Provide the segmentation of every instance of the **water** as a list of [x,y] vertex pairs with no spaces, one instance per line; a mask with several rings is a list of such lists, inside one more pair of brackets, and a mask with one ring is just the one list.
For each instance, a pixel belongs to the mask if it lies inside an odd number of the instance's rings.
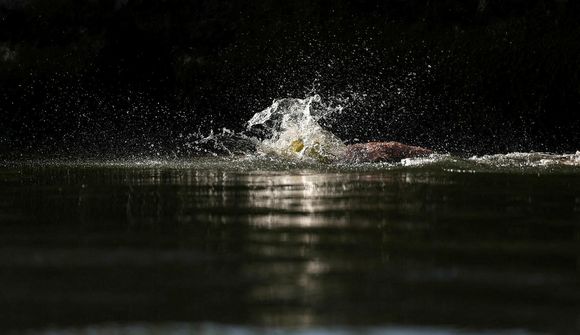
[[4,163],[0,171],[0,247],[0,323],[5,331],[47,334],[166,334],[245,334],[256,333],[325,334],[382,333],[403,334],[576,333],[580,328],[579,258],[580,254],[580,169],[573,164],[578,155],[515,154],[498,156],[464,158],[442,155],[390,164],[334,165],[279,159],[268,156],[229,158],[199,158],[181,161],[159,160]]
[[577,334],[580,330],[580,154],[517,153],[470,157],[439,154],[387,163],[346,164],[340,158],[347,145],[328,129],[344,109],[343,105],[324,103],[318,95],[301,99],[280,99],[248,121],[245,132],[236,133],[227,129],[200,136],[190,145],[205,155],[180,159],[141,159],[25,160],[0,162],[0,331],[18,334],[379,334]]
[[277,155],[289,159],[329,162],[338,160],[343,154],[346,149],[345,144],[336,136],[321,126],[319,121],[339,113],[343,110],[343,106],[332,106],[323,104],[320,96],[316,95],[301,99],[290,98],[275,100],[272,105],[261,112],[255,114],[247,123],[247,129],[250,131],[259,126],[263,127],[262,131],[266,133],[262,140],[256,140],[258,152]]

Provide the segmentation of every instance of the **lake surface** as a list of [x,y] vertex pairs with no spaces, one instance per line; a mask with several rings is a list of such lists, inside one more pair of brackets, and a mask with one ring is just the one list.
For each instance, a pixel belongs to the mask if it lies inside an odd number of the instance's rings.
[[55,334],[251,334],[255,333],[306,334],[451,334],[542,333],[577,334],[580,330],[580,167],[568,164],[541,164],[541,159],[504,161],[489,158],[487,164],[480,159],[462,160],[447,158],[438,160],[352,166],[332,166],[297,164],[265,159],[200,158],[189,161],[138,160],[119,162],[39,162],[1,163],[0,170],[0,332]]

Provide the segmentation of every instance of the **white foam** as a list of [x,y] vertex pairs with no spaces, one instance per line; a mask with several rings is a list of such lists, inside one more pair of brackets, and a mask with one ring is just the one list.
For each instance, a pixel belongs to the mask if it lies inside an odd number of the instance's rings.
[[580,151],[578,151],[574,154],[558,154],[538,152],[516,152],[504,154],[500,154],[476,156],[469,158],[470,161],[480,164],[498,167],[542,167],[565,166],[580,166]]
[[258,151],[267,154],[272,153],[280,156],[302,160],[327,161],[332,161],[341,156],[346,148],[345,144],[335,135],[321,127],[319,121],[330,114],[341,111],[342,107],[331,107],[322,103],[320,96],[314,95],[303,99],[289,98],[274,100],[271,106],[255,114],[247,123],[248,130],[261,126],[267,131],[269,136],[260,140],[257,146]]

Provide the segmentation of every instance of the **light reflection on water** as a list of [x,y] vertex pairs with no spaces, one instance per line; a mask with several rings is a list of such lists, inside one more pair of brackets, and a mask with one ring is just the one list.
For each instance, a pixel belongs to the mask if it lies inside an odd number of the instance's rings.
[[[146,333],[196,332],[203,325],[207,333],[243,334],[269,330],[294,334],[391,332],[395,334],[462,334],[458,329],[468,329],[477,334],[489,329],[506,331],[575,333],[579,328],[580,200],[580,182],[576,173],[458,173],[439,168],[355,169],[344,171],[310,169],[241,171],[217,166],[51,166],[4,167],[0,172],[0,281],[4,289],[0,295],[0,323],[9,329],[45,329],[53,323],[55,331],[130,331],[133,324]],[[207,326],[204,322],[251,325],[241,327]],[[124,326],[85,326],[112,322]],[[306,327],[304,331],[283,331],[288,327]],[[178,325],[171,321],[193,322]]]

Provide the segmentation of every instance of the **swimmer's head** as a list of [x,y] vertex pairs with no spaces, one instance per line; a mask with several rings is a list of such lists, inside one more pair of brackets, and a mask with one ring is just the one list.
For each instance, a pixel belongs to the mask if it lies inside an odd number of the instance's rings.
[[292,141],[290,145],[290,150],[295,153],[300,153],[304,148],[304,143],[302,139],[298,139],[293,141]]

